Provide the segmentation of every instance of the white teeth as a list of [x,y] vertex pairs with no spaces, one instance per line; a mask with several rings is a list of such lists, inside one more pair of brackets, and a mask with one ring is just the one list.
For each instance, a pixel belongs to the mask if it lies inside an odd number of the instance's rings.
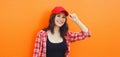
[[60,22],[59,20],[58,23],[62,24],[61,20]]

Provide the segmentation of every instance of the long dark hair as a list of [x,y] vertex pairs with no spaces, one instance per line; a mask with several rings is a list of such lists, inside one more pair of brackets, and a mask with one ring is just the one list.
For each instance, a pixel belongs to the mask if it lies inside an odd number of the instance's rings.
[[[54,33],[55,22],[55,18],[56,14],[53,14],[50,16],[49,23],[48,27],[43,29],[43,30],[48,31],[46,30],[50,30],[53,35]],[[60,28],[59,32],[60,30],[60,35],[63,39],[64,37],[64,36],[68,31],[68,29],[67,18],[66,19],[64,25],[61,27]]]

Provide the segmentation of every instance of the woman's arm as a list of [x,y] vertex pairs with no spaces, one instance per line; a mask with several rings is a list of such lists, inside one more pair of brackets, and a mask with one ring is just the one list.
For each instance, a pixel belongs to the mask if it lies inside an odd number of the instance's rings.
[[67,36],[69,37],[70,42],[72,42],[85,39],[85,38],[90,37],[90,32],[86,26],[80,21],[76,14],[70,14],[69,16],[71,20],[77,24],[80,28],[82,31],[80,32],[68,32]]
[[41,35],[43,35],[42,31],[43,32],[42,30],[38,32],[36,37],[34,46],[33,57],[41,57],[42,46],[42,42]]

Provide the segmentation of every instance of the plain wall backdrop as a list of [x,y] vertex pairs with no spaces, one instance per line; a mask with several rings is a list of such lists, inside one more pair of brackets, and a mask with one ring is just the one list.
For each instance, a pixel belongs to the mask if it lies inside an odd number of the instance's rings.
[[[0,57],[32,57],[32,56],[34,45],[35,40],[37,32],[48,25],[49,16],[52,9],[56,6],[62,6],[71,13],[76,13],[79,17],[80,20],[88,27],[92,34],[90,38],[72,43],[71,46],[70,56],[73,57],[120,57],[120,16],[120,0],[0,0]],[[70,20],[68,18],[68,22],[70,31],[80,31],[79,27],[74,23]]]

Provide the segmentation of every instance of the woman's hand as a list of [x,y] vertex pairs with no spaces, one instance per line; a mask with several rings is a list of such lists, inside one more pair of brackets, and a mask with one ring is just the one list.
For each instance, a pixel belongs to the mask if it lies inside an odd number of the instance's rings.
[[88,32],[88,28],[79,20],[78,16],[74,13],[75,14],[69,14],[69,18],[73,21],[80,27],[83,32]]
[[69,18],[73,21],[76,22],[80,21],[78,17],[74,12],[73,14],[69,14]]

